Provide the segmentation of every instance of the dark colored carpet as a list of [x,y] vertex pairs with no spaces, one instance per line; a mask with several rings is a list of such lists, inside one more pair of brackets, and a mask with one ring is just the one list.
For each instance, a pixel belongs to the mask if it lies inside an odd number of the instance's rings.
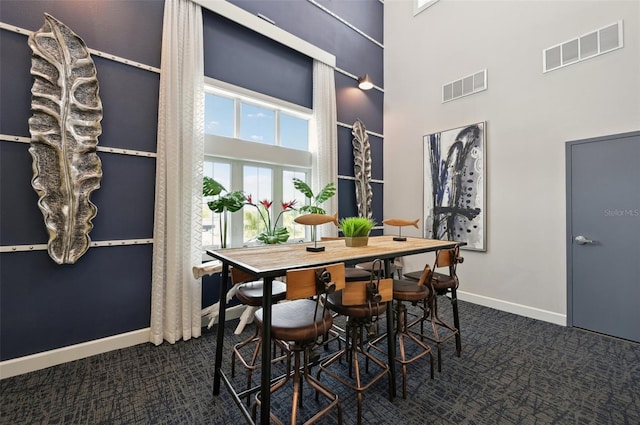
[[[399,397],[392,402],[388,400],[386,379],[381,380],[365,394],[363,423],[370,424],[613,424],[640,425],[640,344],[613,338],[577,329],[558,326],[467,303],[460,302],[463,354],[456,358],[453,341],[443,347],[443,369],[432,381],[429,377],[426,357],[409,367],[409,395],[406,400]],[[198,339],[159,347],[148,344],[115,351],[0,381],[0,424],[241,424],[245,422],[224,385],[220,397],[212,397],[212,382],[215,345],[215,327]],[[349,391],[323,374],[322,380],[340,395],[345,424],[356,424],[356,397]],[[282,417],[288,412],[285,393],[273,397],[274,408]],[[305,415],[317,406],[312,392],[307,390],[301,415]],[[225,346],[240,339],[231,333],[236,323],[229,323]],[[319,423],[336,424],[336,416],[332,414]],[[450,313],[448,303],[441,302],[445,318]],[[250,324],[241,337],[245,339],[254,329]],[[239,386],[243,384],[244,371],[235,377]],[[229,371],[229,356],[225,355],[224,368]],[[401,383],[398,369],[398,387],[400,396]]]

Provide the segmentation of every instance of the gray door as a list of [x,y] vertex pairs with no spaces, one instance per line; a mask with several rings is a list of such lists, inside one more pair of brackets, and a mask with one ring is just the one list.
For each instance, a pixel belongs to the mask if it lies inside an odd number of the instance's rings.
[[567,168],[567,215],[568,325],[582,328],[605,334],[640,342],[640,131],[606,137],[570,142],[566,146]]

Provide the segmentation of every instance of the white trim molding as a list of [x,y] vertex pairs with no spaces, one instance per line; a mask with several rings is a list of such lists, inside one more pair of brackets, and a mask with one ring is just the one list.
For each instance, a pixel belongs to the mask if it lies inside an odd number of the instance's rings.
[[[99,152],[113,153],[118,154],[130,155],[134,156],[153,157],[157,156],[155,152],[140,151],[102,146],[97,146],[96,150]],[[21,143],[30,144],[32,139],[28,137],[0,134],[0,141],[14,142]]]
[[336,60],[335,56],[302,39],[295,36],[261,17],[252,14],[226,1],[216,0],[191,0],[195,3],[209,10],[276,41],[308,56],[332,67],[336,67]]
[[149,343],[150,333],[150,328],[142,329],[108,337],[30,355],[0,362],[0,379],[3,379],[39,370],[49,367],[124,348],[145,343]]
[[535,319],[563,326],[567,326],[567,319],[565,314],[561,314],[524,305],[479,295],[457,290],[458,299],[472,303],[518,315]]
[[314,0],[306,0],[328,14],[354,31],[371,42],[375,44],[379,47],[384,49],[384,45],[352,24],[329,9],[321,4]]
[[[384,139],[384,135],[382,134],[367,130],[366,129],[366,133],[370,135],[371,135]],[[354,125],[345,123],[339,122],[337,122],[337,125],[343,127],[352,129],[354,127],[352,126]]]
[[[156,73],[161,73],[159,68],[148,65],[134,61],[104,52],[97,50],[89,48],[88,50],[92,55],[108,59],[117,62],[132,66],[149,71]],[[28,36],[32,33],[32,31],[2,22],[0,22],[0,29],[11,31],[16,33]]]
[[[114,240],[94,241],[90,241],[90,247],[101,247],[124,246],[136,245],[151,244],[155,243],[153,239],[132,239],[128,240]],[[48,250],[48,244],[28,244],[26,245],[12,245],[0,246],[0,253],[22,252],[27,251],[31,251]]]

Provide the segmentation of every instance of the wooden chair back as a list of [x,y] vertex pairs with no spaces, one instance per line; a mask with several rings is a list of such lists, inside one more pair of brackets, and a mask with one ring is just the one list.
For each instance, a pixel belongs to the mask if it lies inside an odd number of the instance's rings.
[[241,284],[242,283],[254,281],[258,280],[255,276],[236,267],[231,267],[230,270],[231,280],[233,285]]
[[456,271],[456,266],[464,261],[464,258],[460,256],[460,250],[459,245],[455,247],[450,249],[442,250],[438,251],[436,255],[436,261],[435,266],[436,268],[443,267],[448,267],[450,272],[450,276],[454,276]]
[[335,290],[342,290],[345,286],[345,268],[344,263],[337,263],[329,265],[302,269],[296,269],[287,271],[287,294],[286,299],[291,300],[309,298],[320,294],[316,282],[316,271],[325,269],[331,276],[331,282],[335,283]]
[[431,268],[427,263],[424,268],[420,277],[417,284],[418,286],[429,285],[430,285],[432,279],[433,273],[433,272]]
[[342,303],[346,306],[368,304],[367,286],[372,284],[377,286],[377,290],[380,295],[380,302],[385,302],[393,300],[393,279],[388,278],[379,280],[375,279],[372,281],[361,281],[347,282],[343,290],[342,299]]

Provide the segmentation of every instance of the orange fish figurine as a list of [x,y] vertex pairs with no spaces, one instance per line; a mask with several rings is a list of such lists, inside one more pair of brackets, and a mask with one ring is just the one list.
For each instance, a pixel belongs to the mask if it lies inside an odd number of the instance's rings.
[[305,225],[319,225],[327,223],[332,222],[338,227],[338,213],[336,213],[332,216],[324,214],[315,214],[311,213],[313,214],[308,214],[296,217],[294,220],[297,223]]
[[393,218],[389,219],[383,220],[383,224],[386,224],[392,226],[397,226],[402,227],[412,225],[416,228],[419,228],[418,223],[420,219],[412,220],[403,219],[397,218]]

